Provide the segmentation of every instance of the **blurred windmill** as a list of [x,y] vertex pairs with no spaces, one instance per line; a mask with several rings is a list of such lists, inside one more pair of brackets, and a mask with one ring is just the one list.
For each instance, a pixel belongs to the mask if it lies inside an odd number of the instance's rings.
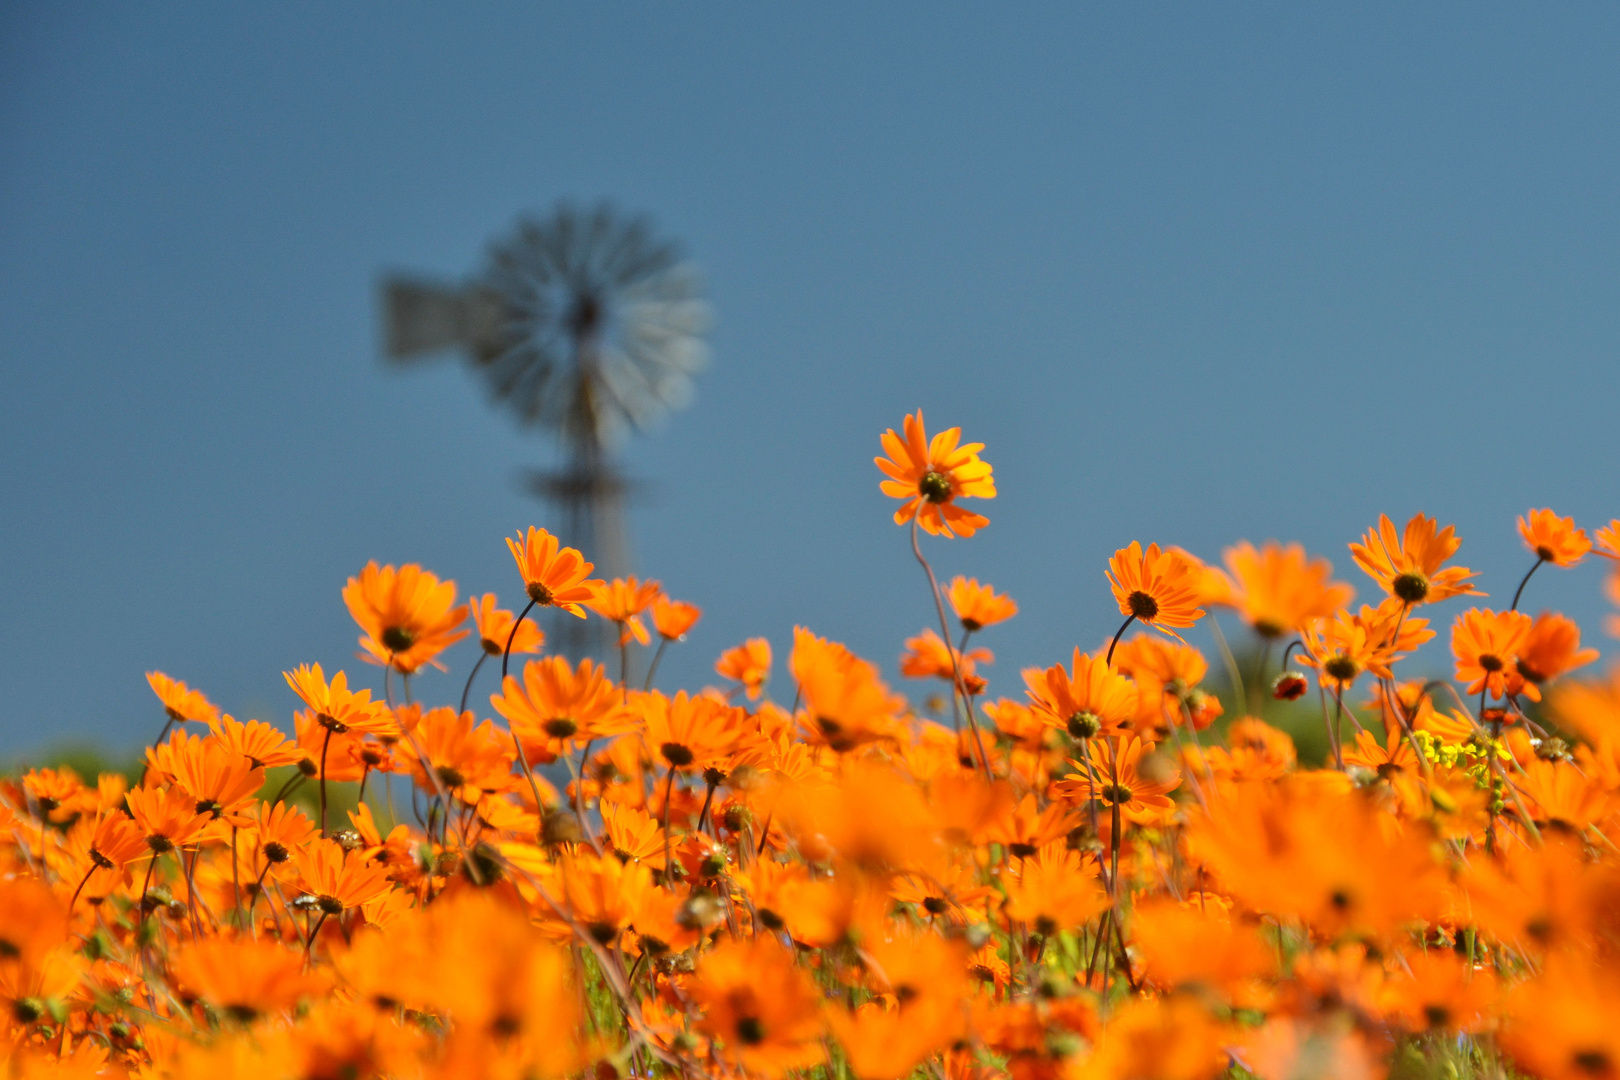
[[[612,456],[623,436],[687,402],[693,375],[706,364],[709,312],[697,273],[676,244],[656,237],[646,218],[622,216],[605,204],[583,211],[564,203],[545,219],[521,219],[511,233],[491,244],[485,267],[461,284],[397,275],[383,280],[386,355],[400,366],[459,351],[486,381],[496,401],[512,409],[522,424],[555,431],[565,453],[560,469],[528,472],[524,486],[561,510],[561,535],[597,563],[599,575],[622,576],[630,570],[630,551],[623,509],[631,488]],[[577,655],[599,647],[582,621],[569,619],[560,623],[562,647]]]

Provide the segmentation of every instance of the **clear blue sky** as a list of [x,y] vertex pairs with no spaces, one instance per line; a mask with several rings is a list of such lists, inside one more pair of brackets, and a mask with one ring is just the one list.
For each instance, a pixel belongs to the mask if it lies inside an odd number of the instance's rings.
[[[1526,564],[1512,517],[1545,504],[1592,526],[1620,513],[1616,412],[1620,397],[1620,10],[1611,5],[901,5],[3,5],[0,12],[0,752],[89,737],[133,748],[162,722],[141,673],[156,666],[203,689],[229,711],[288,724],[294,701],[279,672],[305,660],[360,670],[339,589],[369,559],[421,562],[470,591],[518,592],[502,535],[548,519],[516,486],[519,469],[553,461],[554,447],[511,426],[458,365],[399,374],[379,363],[375,285],[385,267],[461,275],[518,212],[596,196],[652,213],[703,267],[718,320],[694,406],[628,449],[628,467],[654,491],[633,517],[639,568],[706,610],[692,641],[667,659],[668,684],[702,685],[720,648],[762,633],[784,654],[798,621],[888,666],[933,613],[871,461],[879,432],[916,407],[986,443],[1001,492],[979,537],[929,545],[943,574],[974,572],[1022,601],[1021,617],[990,633],[992,692],[1019,694],[1018,668],[1093,646],[1117,623],[1102,574],[1109,553],[1133,539],[1181,544],[1212,559],[1234,539],[1299,539],[1371,596],[1343,546],[1385,511],[1402,520],[1418,508],[1460,525],[1463,556],[1503,603]],[[1602,648],[1597,566],[1538,574],[1526,606],[1566,609]],[[473,656],[464,645],[421,692],[449,699]]]

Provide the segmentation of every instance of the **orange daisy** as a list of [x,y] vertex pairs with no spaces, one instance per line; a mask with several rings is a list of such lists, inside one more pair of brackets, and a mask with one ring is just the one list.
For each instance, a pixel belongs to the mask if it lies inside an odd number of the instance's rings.
[[349,578],[342,595],[351,615],[366,633],[359,639],[364,659],[410,675],[428,663],[443,670],[437,655],[469,633],[460,628],[467,615],[467,606],[455,606],[456,587],[453,581],[442,581],[416,564],[380,566],[371,560],[356,578]]
[[914,416],[908,415],[903,422],[904,440],[891,428],[880,438],[887,457],[874,458],[875,463],[890,478],[879,485],[884,494],[905,500],[893,518],[900,526],[915,519],[922,528],[935,535],[968,537],[988,523],[988,519],[957,506],[954,500],[967,497],[994,498],[996,494],[991,466],[977,457],[984,443],[959,444],[960,428],[952,428],[938,434],[930,441],[927,437],[921,409]]
[[571,751],[574,744],[625,732],[636,727],[635,718],[623,709],[621,694],[605,675],[603,666],[585,658],[575,669],[562,657],[548,657],[525,664],[521,684],[516,676],[506,676],[501,693],[490,696],[491,703],[524,745],[525,755],[535,760],[548,761]]
[[1246,540],[1222,552],[1231,576],[1229,602],[1259,635],[1272,639],[1290,632],[1298,632],[1310,619],[1329,616],[1349,603],[1355,592],[1349,585],[1329,580],[1333,568],[1326,558],[1308,558],[1302,545],[1267,541],[1259,550]]
[[1117,550],[1110,562],[1110,571],[1106,574],[1121,614],[1179,639],[1173,628],[1189,628],[1206,613],[1198,606],[1203,568],[1177,550],[1162,551],[1157,544],[1151,544],[1144,552],[1139,542],[1133,541],[1128,548]]
[[1620,519],[1614,519],[1607,525],[1594,530],[1593,537],[1597,553],[1607,558],[1620,560]]
[[722,677],[739,683],[750,700],[758,700],[761,696],[772,666],[772,652],[770,642],[764,638],[750,638],[742,644],[724,652],[715,664],[715,671]]
[[[1519,675],[1515,666],[1518,654],[1528,640],[1532,622],[1529,616],[1515,611],[1498,613],[1483,609],[1473,608],[1459,615],[1452,628],[1451,646],[1456,662],[1456,679],[1469,683],[1467,692],[1471,694],[1486,692],[1496,699],[1534,686]],[[1539,690],[1532,697],[1539,699]]]
[[219,710],[201,692],[190,689],[185,683],[171,678],[159,671],[146,672],[148,683],[160,699],[170,720],[177,722],[190,721],[201,723],[211,723],[219,717]]
[[[497,607],[497,596],[491,592],[472,599],[471,611],[483,651],[488,655],[499,656],[506,652],[507,642],[511,642],[510,652],[514,655],[538,653],[545,642],[544,632],[530,620],[526,619],[520,624],[516,624],[514,613]],[[515,637],[513,633],[514,624],[517,628]]]
[[586,617],[583,605],[593,600],[605,586],[601,580],[587,578],[595,564],[585,561],[580,552],[573,548],[559,548],[559,541],[547,531],[530,526],[526,534],[506,541],[522,575],[532,604],[539,606],[553,606],[582,618]]
[[618,624],[620,628],[619,645],[627,644],[632,637],[644,646],[650,643],[650,637],[639,616],[661,593],[660,583],[655,580],[640,582],[635,576],[611,580],[593,599],[583,602],[592,610]]
[[965,630],[973,632],[1009,619],[1018,613],[1018,604],[1006,595],[997,594],[991,586],[980,584],[977,579],[966,578],[959,575],[952,580],[948,590],[948,596],[953,609]]
[[1075,648],[1071,671],[1058,664],[1045,669],[1027,669],[1023,672],[1031,710],[1048,726],[1065,730],[1075,739],[1089,739],[1100,734],[1113,734],[1132,721],[1138,713],[1138,689],[1132,681],[1110,668],[1102,659],[1092,657]]
[[986,681],[976,674],[976,665],[993,663],[994,656],[989,649],[976,648],[964,653],[943,641],[935,631],[925,628],[920,635],[906,640],[906,651],[900,658],[900,672],[906,678],[938,678],[952,682],[959,673],[968,692],[974,694],[982,692]]
[[289,685],[310,708],[321,726],[338,735],[351,732],[384,735],[397,734],[398,726],[384,702],[372,701],[369,689],[352,692],[348,689],[346,673],[341,670],[335,673],[329,685],[326,681],[321,664],[302,665],[293,672],[284,672],[284,677]]
[[[1589,664],[1599,657],[1598,649],[1580,649],[1580,628],[1575,622],[1560,614],[1543,612],[1534,621],[1524,643],[1519,650],[1516,665],[1517,671],[1529,684],[1528,691],[1566,672]],[[1533,698],[1539,701],[1539,691]]]
[[686,602],[673,600],[661,595],[653,600],[651,609],[654,626],[665,641],[677,641],[682,639],[701,618],[701,609],[696,605]]
[[1591,550],[1592,544],[1585,531],[1575,527],[1573,518],[1557,516],[1551,509],[1530,510],[1526,516],[1518,518],[1517,523],[1520,534],[1527,548],[1541,560],[1562,567],[1573,567]]
[[1389,594],[1410,605],[1436,602],[1458,595],[1481,595],[1469,581],[1475,574],[1463,567],[1440,568],[1457,551],[1461,542],[1451,525],[1437,531],[1437,521],[1419,513],[1408,522],[1403,535],[1398,535],[1388,515],[1381,515],[1378,528],[1368,531],[1361,543],[1349,545],[1355,562]]

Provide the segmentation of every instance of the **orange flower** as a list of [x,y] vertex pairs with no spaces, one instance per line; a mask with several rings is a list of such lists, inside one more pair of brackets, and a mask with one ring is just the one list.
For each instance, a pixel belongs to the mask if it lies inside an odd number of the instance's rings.
[[958,574],[951,582],[947,593],[951,604],[964,629],[974,632],[1014,617],[1018,611],[1017,603],[1005,595],[997,594],[991,586],[980,584],[977,579],[964,578]]
[[769,641],[764,638],[750,638],[742,644],[724,652],[715,665],[715,670],[721,677],[740,683],[750,700],[758,700],[769,677],[772,661],[772,651]]
[[976,673],[977,663],[993,663],[993,655],[990,650],[980,647],[963,654],[942,640],[936,632],[925,628],[920,635],[906,640],[906,651],[900,658],[900,672],[906,678],[939,678],[949,682],[959,673],[966,688],[971,695],[982,692],[986,684]]
[[631,703],[645,723],[643,738],[649,750],[663,759],[671,769],[703,768],[724,762],[734,749],[742,732],[740,725],[742,711],[706,696],[689,697],[683,690],[672,699],[657,691],[634,695]]
[[605,585],[600,579],[587,579],[595,565],[585,561],[580,552],[573,548],[559,548],[559,541],[545,530],[531,526],[526,534],[506,541],[524,579],[527,593],[534,605],[541,606],[554,606],[582,618],[586,617],[582,605],[594,600]]
[[96,826],[88,850],[91,861],[99,868],[108,870],[120,868],[149,850],[146,840],[139,826],[130,818],[119,812],[109,812],[103,816]]
[[1303,547],[1296,543],[1285,546],[1269,540],[1259,550],[1246,540],[1222,552],[1233,579],[1230,602],[1262,637],[1273,638],[1301,630],[1311,619],[1330,616],[1351,601],[1355,591],[1347,584],[1330,581],[1332,566],[1325,558],[1308,559]]
[[426,772],[430,764],[439,782],[453,794],[470,804],[476,803],[484,793],[504,790],[512,779],[511,767],[516,753],[510,740],[497,730],[492,719],[479,724],[471,710],[459,714],[446,707],[426,711],[414,730],[415,741],[400,745],[400,755],[422,787],[432,790],[433,784]]
[[548,761],[571,751],[573,743],[589,741],[635,729],[635,718],[624,711],[621,692],[605,676],[603,666],[585,658],[575,670],[564,657],[553,657],[528,662],[523,669],[521,685],[516,677],[508,674],[501,693],[491,696],[491,704],[507,721],[524,745],[525,754],[533,760]]
[[254,767],[270,768],[299,762],[304,756],[301,750],[279,730],[269,724],[255,719],[243,724],[227,714],[218,722],[210,725],[214,738],[222,745],[247,758]]
[[1109,907],[1108,898],[1097,882],[1095,866],[1084,861],[1078,852],[1070,851],[1062,841],[1042,847],[1035,857],[1016,863],[1016,874],[1007,878],[1007,913],[1010,918],[1023,922],[1041,934],[1049,936],[1060,930],[1080,926]]
[[322,988],[322,981],[303,972],[304,964],[299,954],[271,941],[209,939],[187,947],[174,962],[174,977],[190,998],[199,998],[222,1010],[234,1020],[245,1024],[267,1013],[285,1012]]
[[1503,1047],[1527,1071],[1546,1080],[1606,1080],[1620,1074],[1620,1027],[1614,1020],[1620,1013],[1620,980],[1612,966],[1589,956],[1555,957],[1538,976],[1519,985],[1508,996],[1506,1012],[1509,1019],[1498,1039]]
[[149,848],[156,854],[167,852],[196,838],[212,817],[207,813],[198,811],[195,798],[176,788],[138,788],[129,792],[126,799],[131,816],[141,831]]
[[661,584],[653,579],[643,583],[633,576],[610,581],[593,599],[585,601],[586,606],[620,625],[619,645],[627,644],[632,637],[643,645],[650,644],[650,638],[639,616],[661,593]]
[[487,593],[473,599],[471,609],[481,646],[486,655],[501,656],[506,650],[507,642],[511,642],[511,654],[516,655],[538,653],[545,641],[544,633],[532,620],[526,619],[519,625],[515,637],[513,631],[516,616],[510,611],[498,608],[496,594]]
[[173,679],[158,671],[146,672],[148,682],[161,701],[171,721],[192,721],[202,723],[209,723],[217,719],[219,711],[202,693],[192,690],[184,683]]
[[1357,615],[1342,610],[1329,619],[1320,619],[1306,626],[1300,635],[1306,650],[1300,662],[1318,670],[1322,680],[1333,680],[1341,691],[1367,670],[1382,678],[1392,677],[1390,667],[1399,657],[1398,649],[1410,649],[1434,636],[1427,628],[1427,619],[1404,617],[1404,605],[1399,601],[1386,600],[1377,610],[1364,605]]
[[175,783],[196,801],[196,811],[239,825],[248,823],[242,812],[264,783],[264,769],[215,739],[192,738],[176,746],[173,758]]
[[1593,547],[1584,530],[1576,528],[1571,517],[1558,517],[1551,509],[1530,510],[1526,517],[1517,518],[1517,523],[1520,534],[1526,546],[1541,561],[1550,562],[1559,567],[1575,566]]
[[1070,761],[1079,771],[1078,775],[1058,782],[1053,787],[1053,794],[1078,802],[1098,799],[1106,806],[1117,806],[1127,820],[1143,824],[1159,823],[1174,805],[1167,793],[1180,786],[1179,770],[1165,759],[1155,758],[1153,768],[1142,769],[1149,763],[1142,759],[1153,751],[1153,744],[1128,734],[1117,743],[1106,743],[1106,753],[1094,752],[1087,761]]
[[321,665],[317,663],[312,665],[302,665],[293,672],[283,672],[287,683],[309,706],[319,724],[334,734],[361,733],[384,735],[397,734],[398,725],[383,702],[372,702],[369,690],[349,691],[344,671],[336,671],[329,685],[326,681]]
[[1540,691],[1518,674],[1515,664],[1519,652],[1527,642],[1532,623],[1529,616],[1517,611],[1498,613],[1483,609],[1473,608],[1459,615],[1452,628],[1451,645],[1456,662],[1456,679],[1470,683],[1466,691],[1472,695],[1486,690],[1494,699],[1522,692],[1539,701]]
[[795,647],[789,663],[800,685],[805,706],[800,722],[810,740],[844,753],[876,741],[895,738],[899,729],[897,717],[905,703],[897,699],[879,677],[875,666],[855,656],[844,646],[821,639],[802,628],[795,628]]
[[673,600],[661,595],[653,600],[651,607],[653,622],[661,637],[666,640],[682,640],[701,617],[701,609],[696,605],[686,602]]
[[994,498],[996,494],[991,466],[977,457],[984,443],[959,444],[960,428],[949,429],[928,440],[921,410],[913,416],[908,415],[903,422],[904,440],[891,429],[880,438],[887,457],[874,458],[876,465],[890,478],[879,485],[884,494],[905,500],[893,518],[900,526],[915,518],[922,528],[934,535],[970,537],[989,520],[955,505],[955,499],[969,497]]
[[823,1025],[819,991],[784,948],[774,941],[763,937],[750,942],[726,941],[702,955],[688,992],[704,1013],[697,1030],[723,1042],[723,1055],[735,1058],[745,1069],[774,1077],[787,1069],[810,1066],[824,1057],[819,1041]]
[[349,578],[342,596],[353,618],[366,633],[359,640],[365,659],[410,675],[429,663],[442,669],[437,655],[469,633],[459,628],[467,617],[467,606],[455,606],[455,582],[441,580],[415,564],[379,567],[373,560],[363,568],[358,578]]
[[1474,573],[1462,567],[1441,568],[1442,564],[1456,552],[1461,542],[1451,525],[1437,532],[1436,521],[1419,513],[1409,521],[1402,536],[1398,536],[1388,515],[1381,515],[1378,529],[1368,531],[1361,544],[1349,544],[1355,562],[1392,596],[1409,605],[1437,602],[1456,595],[1481,595],[1469,581]]
[[1131,680],[1110,669],[1103,659],[1090,656],[1075,648],[1070,672],[1060,664],[1044,669],[1026,669],[1023,674],[1032,711],[1048,726],[1066,730],[1073,738],[1082,740],[1116,733],[1133,720],[1138,713],[1138,690]]
[[1593,536],[1598,554],[1611,559],[1620,560],[1620,519],[1613,519],[1609,524],[1595,530]]
[[325,915],[337,915],[357,907],[387,891],[389,887],[387,867],[365,860],[362,856],[352,855],[336,842],[329,840],[318,840],[295,851],[293,859],[299,874],[300,885],[306,893],[315,897],[318,909]]
[[1580,629],[1575,622],[1560,614],[1544,612],[1537,616],[1518,654],[1516,670],[1530,684],[1536,687],[1564,673],[1589,664],[1599,657],[1597,649],[1580,649]]
[[314,823],[298,807],[279,802],[272,806],[266,802],[258,805],[252,830],[255,845],[268,863],[277,864],[286,862],[316,831]]
[[1139,542],[1133,541],[1128,548],[1118,550],[1110,561],[1110,572],[1106,573],[1121,613],[1179,639],[1173,628],[1189,628],[1205,614],[1198,605],[1202,567],[1177,550],[1161,551],[1157,544],[1151,544],[1144,552]]

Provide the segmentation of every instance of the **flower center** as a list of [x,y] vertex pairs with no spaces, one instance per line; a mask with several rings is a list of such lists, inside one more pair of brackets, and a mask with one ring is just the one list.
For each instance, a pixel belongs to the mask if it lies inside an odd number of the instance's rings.
[[1127,786],[1115,783],[1105,786],[1099,791],[1103,799],[1112,804],[1122,804],[1130,802],[1133,796],[1131,789]]
[[1128,598],[1128,605],[1132,615],[1145,622],[1150,621],[1159,614],[1159,606],[1156,600],[1146,592],[1140,591],[1133,591]]
[[1502,660],[1497,656],[1493,654],[1481,654],[1478,660],[1479,666],[1487,672],[1494,673],[1503,670],[1504,664]]
[[1097,735],[1101,727],[1101,719],[1094,713],[1082,710],[1075,713],[1068,719],[1066,727],[1070,735],[1077,739],[1089,739]]
[[1323,671],[1337,681],[1342,683],[1351,681],[1359,672],[1359,668],[1355,661],[1346,655],[1341,653],[1329,658],[1323,665]]
[[1415,571],[1410,571],[1396,576],[1393,580],[1391,587],[1396,597],[1409,604],[1421,603],[1428,595],[1430,584],[1426,576]]
[[764,1041],[765,1037],[764,1025],[758,1017],[746,1016],[738,1019],[735,1030],[739,1041],[745,1045],[754,1046]]
[[527,594],[534,603],[541,606],[547,606],[552,604],[554,598],[552,592],[542,582],[529,582],[526,589]]
[[386,628],[381,637],[382,642],[391,652],[402,653],[407,651],[416,643],[416,636],[409,628],[395,626]]
[[570,718],[564,717],[556,717],[544,721],[543,728],[547,734],[554,738],[563,739],[573,736],[578,730],[577,724]]
[[675,767],[683,767],[691,764],[694,759],[694,755],[691,749],[681,744],[673,742],[661,744],[660,751],[665,760]]
[[919,493],[926,499],[933,503],[943,503],[951,497],[952,490],[949,478],[938,471],[930,470],[920,480],[918,486]]

